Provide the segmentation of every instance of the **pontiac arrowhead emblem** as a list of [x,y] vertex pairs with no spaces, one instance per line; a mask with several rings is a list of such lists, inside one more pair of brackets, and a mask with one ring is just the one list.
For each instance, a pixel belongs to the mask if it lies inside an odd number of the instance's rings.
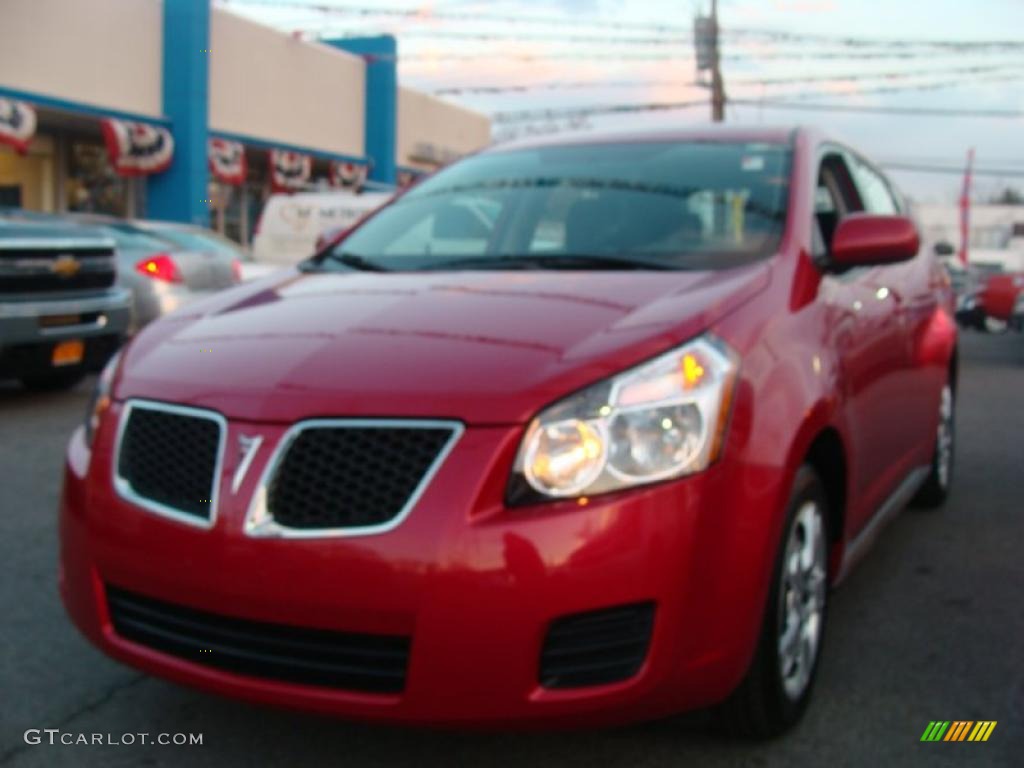
[[263,436],[251,436],[243,434],[239,434],[238,439],[238,463],[232,479],[232,492],[237,493],[245,476],[261,445],[263,440]]

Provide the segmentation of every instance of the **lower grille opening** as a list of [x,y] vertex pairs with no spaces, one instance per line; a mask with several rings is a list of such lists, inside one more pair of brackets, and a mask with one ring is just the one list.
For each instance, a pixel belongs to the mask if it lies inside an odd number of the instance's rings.
[[118,635],[138,644],[197,663],[239,674],[288,682],[374,693],[398,693],[404,689],[411,640],[404,636],[353,634],[238,619],[205,612],[157,600],[107,585],[106,592],[112,623]]
[[561,617],[553,621],[549,627],[540,658],[539,682],[545,688],[571,688],[606,684],[628,679],[637,673],[645,660],[649,648],[655,610],[654,603],[639,603]]

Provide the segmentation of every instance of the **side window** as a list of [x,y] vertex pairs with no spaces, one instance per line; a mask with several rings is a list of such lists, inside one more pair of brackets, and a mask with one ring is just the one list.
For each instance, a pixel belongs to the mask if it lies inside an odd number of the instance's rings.
[[887,182],[879,173],[858,159],[853,159],[852,164],[854,177],[865,209],[869,213],[889,215],[900,213],[900,209]]
[[846,165],[841,155],[837,153],[829,153],[823,157],[819,171],[814,201],[814,227],[812,227],[812,254],[817,258],[827,258],[837,224],[847,214],[862,210],[861,202]]

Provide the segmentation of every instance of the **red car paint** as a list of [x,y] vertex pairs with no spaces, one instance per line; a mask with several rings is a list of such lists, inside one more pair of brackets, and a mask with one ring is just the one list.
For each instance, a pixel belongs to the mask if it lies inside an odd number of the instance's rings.
[[[250,700],[374,720],[454,724],[595,724],[647,718],[721,701],[742,679],[754,652],[792,480],[815,440],[827,431],[840,440],[846,466],[840,536],[831,544],[830,575],[834,581],[851,563],[850,547],[909,471],[929,464],[934,449],[939,398],[956,350],[949,284],[928,252],[902,263],[828,275],[812,258],[811,230],[822,136],[795,132],[787,225],[777,254],[754,265],[711,272],[460,272],[279,275],[226,292],[149,326],[125,352],[108,409],[90,447],[80,428],[69,443],[61,508],[61,593],[72,620],[95,645],[121,661],[178,682]],[[546,404],[708,331],[729,344],[741,361],[722,457],[708,469],[685,478],[583,499],[507,508],[504,491],[525,426]],[[243,518],[272,447],[295,420],[333,415],[442,418],[462,421],[466,430],[404,523],[383,535],[312,540],[253,539],[243,534]],[[370,694],[250,678],[149,649],[120,637],[111,622],[102,584],[112,583],[160,600],[230,617],[348,632],[410,634],[413,638],[406,688],[401,694]],[[121,498],[111,485],[113,447],[125,400],[134,396],[214,409],[229,421],[215,527],[208,531],[149,514]],[[538,683],[537,660],[545,628],[557,616],[645,600],[658,605],[651,644],[640,672],[623,682],[575,689],[548,690]],[[229,487],[241,457],[233,448],[242,434],[265,440],[237,492]],[[728,136],[743,141],[789,141],[789,132],[752,130]],[[719,133],[673,134],[713,141]],[[854,239],[871,239],[870,226]]]
[[1024,292],[1024,273],[1006,273],[989,276],[979,296],[981,306],[987,316],[1010,322],[1019,298]]

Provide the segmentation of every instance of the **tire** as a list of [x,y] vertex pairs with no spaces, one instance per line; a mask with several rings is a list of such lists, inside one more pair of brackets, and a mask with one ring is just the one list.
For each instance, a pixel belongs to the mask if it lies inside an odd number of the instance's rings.
[[[781,735],[799,720],[808,706],[816,676],[824,637],[827,601],[828,513],[827,500],[822,483],[813,468],[804,464],[797,473],[789,501],[784,532],[775,561],[772,581],[757,648],[746,676],[723,706],[725,724],[731,735],[756,739],[766,739]],[[794,656],[782,651],[783,637],[790,634],[797,642]],[[796,557],[796,572],[789,569]]]
[[986,315],[982,321],[982,329],[986,332],[992,334],[1001,334],[1006,332],[1009,324],[1005,321]]
[[82,370],[52,372],[25,376],[20,379],[25,388],[35,391],[60,391],[73,388],[85,378],[86,372]]
[[931,469],[927,478],[911,502],[912,506],[923,508],[935,508],[944,504],[950,492],[955,455],[955,395],[951,381],[947,381],[942,390],[940,397],[940,409],[935,451],[932,458]]

